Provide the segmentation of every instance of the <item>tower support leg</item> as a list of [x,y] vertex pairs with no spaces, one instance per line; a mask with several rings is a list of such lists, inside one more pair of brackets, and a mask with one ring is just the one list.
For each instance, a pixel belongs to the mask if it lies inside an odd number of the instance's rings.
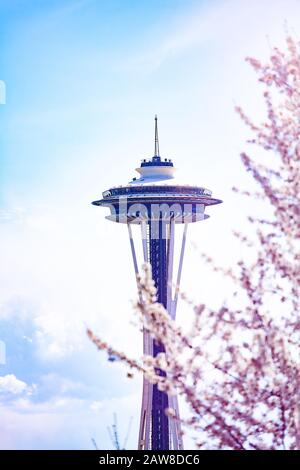
[[[167,222],[163,220],[140,221],[144,262],[150,262],[152,269],[152,275],[157,291],[157,299],[168,311],[171,317],[175,320],[178,295],[178,288],[180,281],[186,237],[187,224],[185,225],[182,242],[178,269],[176,290],[174,300],[172,295],[174,242],[175,223],[173,218]],[[157,385],[150,384],[144,377],[143,382],[143,391],[140,424],[138,450],[166,450],[170,449],[179,450],[183,449],[182,437],[177,396],[169,396],[164,392],[158,390]],[[154,356],[165,351],[163,346],[152,339],[147,331],[143,331],[143,354]],[[129,222],[128,227],[129,237],[135,272],[138,276],[138,265],[131,226]],[[175,415],[175,419],[169,418],[164,411],[168,408],[173,408]],[[162,371],[156,371],[162,375],[166,374]]]

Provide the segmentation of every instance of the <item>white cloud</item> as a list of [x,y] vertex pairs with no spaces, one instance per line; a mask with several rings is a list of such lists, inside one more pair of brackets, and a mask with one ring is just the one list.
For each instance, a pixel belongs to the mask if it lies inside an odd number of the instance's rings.
[[[176,14],[165,27],[163,34],[157,35],[157,43],[151,35],[151,41],[147,47],[143,44],[144,49],[126,60],[124,67],[152,72],[173,57],[180,55],[191,49],[208,44],[212,54],[215,45],[219,51],[224,53],[224,59],[230,62],[233,56],[237,55],[241,58],[248,54],[253,54],[258,51],[268,54],[270,50],[269,41],[273,44],[281,43],[285,33],[286,28],[295,35],[299,21],[300,13],[300,5],[298,0],[254,0],[250,2],[246,0],[232,0],[220,1],[204,2],[202,6],[197,5],[183,10],[180,15]],[[198,58],[201,63],[201,50]]]
[[7,374],[7,375],[0,377],[0,393],[10,393],[16,395],[22,394],[23,392],[28,391],[29,391],[29,387],[28,386],[24,381],[17,379],[17,377],[13,374]]
[[103,406],[103,402],[99,401],[96,401],[92,402],[90,406],[90,410],[97,413],[102,410],[104,405]]
[[27,398],[20,398],[4,406],[0,403],[1,424],[0,429],[0,449],[92,449],[93,445],[91,439],[94,438],[100,450],[113,448],[106,428],[112,424],[114,412],[118,419],[118,433],[122,444],[126,435],[131,416],[135,417],[127,446],[127,450],[136,448],[138,425],[136,408],[139,397],[136,393],[119,398],[104,399],[102,408],[99,401],[91,401],[87,399],[77,399],[70,397],[54,397],[42,403],[34,403]]

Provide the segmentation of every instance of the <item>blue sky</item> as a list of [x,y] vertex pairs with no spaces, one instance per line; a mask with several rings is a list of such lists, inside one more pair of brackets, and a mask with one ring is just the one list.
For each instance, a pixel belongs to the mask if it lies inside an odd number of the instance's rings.
[[[286,26],[296,36],[300,18],[299,0],[258,1],[234,0],[195,1],[187,0],[111,0],[12,1],[0,0],[0,79],[6,83],[6,105],[0,105],[0,337],[7,345],[7,363],[0,365],[0,447],[5,448],[92,448],[91,437],[103,448],[111,446],[106,428],[112,421],[113,412],[117,411],[121,431],[125,433],[130,417],[134,417],[129,446],[136,446],[141,379],[126,380],[126,370],[119,364],[112,365],[88,343],[84,332],[86,324],[130,354],[139,354],[142,339],[132,324],[131,300],[136,295],[126,230],[105,221],[103,211],[90,205],[106,188],[129,181],[141,157],[153,156],[153,116],[158,113],[161,155],[173,158],[182,179],[208,187],[224,204],[210,210],[211,219],[191,228],[191,239],[222,262],[232,264],[232,252],[238,253],[231,231],[244,225],[245,213],[258,210],[256,206],[240,200],[229,188],[238,183],[245,187],[251,184],[238,159],[248,135],[233,109],[237,102],[259,120],[263,115],[262,102],[255,76],[243,59],[249,54],[262,59],[270,54],[270,44],[282,45]],[[182,286],[196,299],[218,305],[228,294],[228,287],[197,262],[192,247],[188,244]],[[188,322],[189,314],[184,305],[179,305],[179,322]]]

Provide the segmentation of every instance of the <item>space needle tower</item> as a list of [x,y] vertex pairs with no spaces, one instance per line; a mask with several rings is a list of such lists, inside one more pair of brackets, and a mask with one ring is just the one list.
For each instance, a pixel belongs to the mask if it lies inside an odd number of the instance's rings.
[[[124,185],[111,188],[103,192],[102,199],[93,202],[94,205],[108,207],[111,214],[105,217],[109,220],[127,225],[135,274],[139,275],[139,266],[146,262],[150,263],[152,268],[152,275],[157,291],[157,299],[167,310],[171,318],[175,320],[178,297],[187,233],[188,224],[206,219],[205,208],[223,201],[213,198],[211,191],[202,187],[177,183],[174,177],[175,170],[172,159],[160,157],[157,118],[155,115],[155,134],[154,157],[142,159],[140,166],[136,170],[139,175]],[[138,444],[138,450],[183,450],[182,433],[180,427],[179,413],[177,396],[171,396],[160,390],[144,378]],[[143,353],[154,357],[159,353],[164,352],[163,345],[159,344],[144,329],[143,336]],[[134,224],[140,227],[140,234],[139,241],[142,245],[143,260],[138,260],[133,228]],[[177,233],[182,225],[181,236],[177,241],[180,245],[176,273],[173,273],[174,259],[175,228]],[[175,419],[168,416],[165,411],[168,407],[174,410]]]

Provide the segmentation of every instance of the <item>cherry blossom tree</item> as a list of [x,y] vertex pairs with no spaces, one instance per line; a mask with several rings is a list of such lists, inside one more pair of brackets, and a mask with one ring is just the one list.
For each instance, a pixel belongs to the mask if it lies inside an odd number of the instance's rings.
[[[300,449],[300,377],[299,373],[300,289],[300,44],[288,36],[285,50],[274,49],[268,62],[264,64],[253,58],[247,59],[255,71],[263,89],[266,115],[263,123],[254,123],[239,106],[236,110],[252,134],[248,142],[257,149],[240,155],[243,165],[256,183],[257,190],[253,192],[232,188],[243,195],[260,200],[268,205],[268,217],[248,217],[253,229],[250,236],[238,232],[234,234],[249,251],[249,259],[241,259],[235,267],[228,269],[216,265],[212,259],[202,253],[202,258],[209,263],[214,271],[222,273],[232,280],[234,287],[232,294],[217,310],[205,305],[196,305],[181,291],[180,296],[194,309],[194,319],[189,331],[185,331],[174,323],[163,306],[156,301],[156,290],[151,277],[151,267],[145,264],[142,278],[138,278],[139,298],[136,305],[141,327],[147,329],[156,341],[164,345],[165,352],[154,357],[144,357],[139,360],[132,359],[112,348],[88,330],[88,335],[98,348],[107,351],[125,362],[130,368],[143,373],[150,382],[158,384],[159,389],[171,394],[176,392],[185,398],[191,413],[183,422],[193,433],[196,444],[201,449],[263,450]],[[166,375],[158,374],[159,369],[165,371]],[[172,417],[172,408],[165,411]]]

